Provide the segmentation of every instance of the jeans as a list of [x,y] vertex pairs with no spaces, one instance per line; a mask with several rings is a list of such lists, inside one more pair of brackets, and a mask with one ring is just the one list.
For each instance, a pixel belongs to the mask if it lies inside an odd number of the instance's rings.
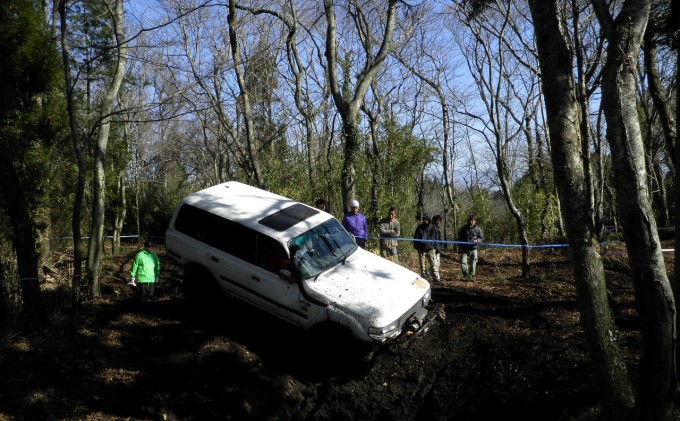
[[461,252],[461,266],[462,272],[464,276],[475,276],[476,272],[476,266],[478,259],[478,249],[474,249],[469,251]]

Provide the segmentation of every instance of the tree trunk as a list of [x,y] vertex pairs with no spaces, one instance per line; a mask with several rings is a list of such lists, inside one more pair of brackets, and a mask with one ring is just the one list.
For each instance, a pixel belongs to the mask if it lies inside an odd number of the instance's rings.
[[[352,98],[345,98],[340,88],[337,66],[338,66],[335,6],[331,0],[324,0],[324,6],[327,24],[325,54],[328,65],[328,75],[331,92],[337,109],[343,122],[344,160],[341,175],[343,209],[347,203],[356,196],[356,177],[355,168],[359,143],[358,114],[361,105],[370,86],[375,79],[380,68],[392,49],[392,38],[396,21],[396,10],[397,0],[388,0],[386,8],[386,17],[382,43],[374,58],[367,50],[367,62],[358,78]],[[371,44],[364,48],[373,48]]]
[[347,115],[343,120],[344,158],[341,173],[342,196],[343,206],[346,212],[346,205],[351,199],[356,198],[356,163],[359,147],[359,143],[358,134],[359,130],[356,121],[356,116]]
[[59,0],[58,8],[60,17],[61,32],[62,63],[64,67],[64,74],[66,90],[67,108],[69,119],[70,129],[77,161],[78,173],[72,217],[73,250],[74,254],[74,268],[72,282],[72,299],[74,311],[78,312],[78,304],[81,299],[80,295],[82,274],[82,242],[81,221],[87,170],[87,164],[84,144],[82,136],[80,135],[78,119],[75,105],[74,90],[74,85],[71,75],[71,64],[66,39],[68,32],[68,23],[65,6],[66,0]]
[[241,59],[238,48],[236,29],[236,0],[230,0],[228,20],[229,28],[229,40],[234,63],[234,67],[240,92],[240,96],[239,100],[242,107],[242,111],[246,134],[246,150],[248,158],[252,181],[260,188],[266,189],[266,184],[261,172],[257,150],[255,131],[255,125],[252,118],[250,95],[245,79],[244,71],[241,66],[244,60]]
[[580,108],[577,99],[570,51],[562,34],[555,0],[529,0],[535,31],[550,135],[551,153],[560,201],[571,204],[564,209],[566,229],[573,258],[578,299],[582,322],[594,365],[600,396],[602,419],[615,421],[625,419],[632,409],[634,403],[632,386],[616,336],[616,329],[608,303],[603,266],[593,220],[591,204],[585,169],[581,156]]
[[142,235],[141,230],[140,202],[140,194],[141,184],[139,180],[139,176],[135,174],[135,190],[134,194],[135,206],[135,225],[137,238],[137,242],[139,243]]
[[287,0],[290,4],[290,9],[292,13],[290,19],[281,18],[288,28],[288,35],[286,38],[287,58],[289,67],[295,78],[295,84],[294,97],[296,108],[304,120],[307,158],[307,174],[310,185],[310,191],[318,197],[320,187],[318,184],[318,161],[320,154],[320,147],[319,142],[314,135],[314,124],[313,117],[315,109],[307,91],[306,85],[308,82],[304,63],[300,55],[295,39],[299,25],[298,24],[296,9],[292,3],[292,0]]
[[608,190],[608,179],[605,174],[604,163],[604,155],[602,145],[603,141],[601,131],[597,129],[594,139],[596,160],[595,161],[597,165],[596,180],[593,180],[597,185],[595,201],[595,224],[597,237],[600,242],[604,241],[605,229],[605,195]]
[[[9,321],[9,309],[7,292],[8,290],[7,281],[3,281],[5,282],[0,282],[0,330],[4,330],[5,327],[8,327]],[[8,278],[9,272],[8,268],[9,264],[4,261],[4,259],[0,258],[0,279],[7,280]]]
[[[442,170],[444,181],[444,189],[446,204],[445,209],[456,209],[456,196],[455,187],[451,177],[454,172],[455,160],[451,158],[455,155],[455,142],[452,142],[450,134],[451,130],[451,123],[446,96],[443,91],[441,85],[411,65],[403,57],[396,57],[414,75],[433,89],[439,102],[439,106],[441,110],[442,138]],[[454,221],[456,219],[454,210]]]
[[667,189],[664,178],[663,172],[659,163],[654,159],[651,164],[651,170],[650,174],[653,174],[654,185],[657,192],[653,195],[654,203],[657,205],[653,208],[657,208],[658,219],[660,227],[666,227],[670,226],[670,222],[669,205],[672,205],[667,196]]
[[[680,169],[676,166],[674,173],[675,208],[674,223],[674,252],[675,254],[674,277],[672,285],[674,294],[675,301],[680,300],[680,258],[677,257],[680,255],[680,211],[679,207],[680,189]],[[674,48],[676,55],[675,78],[675,93],[680,92],[680,40],[676,39]],[[670,20],[676,32],[680,29],[680,1],[672,1],[672,16]],[[680,106],[675,106],[675,132],[680,134]],[[675,162],[680,162],[680,147],[676,147],[674,155],[675,157]],[[678,343],[676,340],[676,367],[679,362],[680,354],[678,348]],[[676,323],[676,339],[680,334],[680,324]]]
[[522,214],[515,204],[511,190],[509,178],[506,176],[507,170],[507,166],[502,149],[501,140],[497,138],[496,144],[498,152],[497,151],[496,165],[502,189],[504,199],[508,208],[516,223],[522,249],[522,278],[530,277],[530,251],[528,247],[528,236],[524,219]]
[[120,248],[121,234],[126,214],[127,204],[126,197],[125,174],[125,168],[118,176],[117,189],[116,194],[117,192],[118,200],[114,210],[115,214],[113,238],[112,243],[112,254],[115,256]]
[[30,205],[27,200],[27,196],[21,187],[22,183],[7,152],[0,152],[0,185],[12,226],[12,243],[16,252],[19,281],[23,303],[23,312],[29,327],[36,323],[40,325],[47,321],[39,284],[38,273],[38,267],[39,255],[36,247],[35,230],[35,225],[31,217]]
[[[522,134],[526,136],[529,155],[533,154],[530,128],[530,121],[534,118],[536,106],[528,100],[521,100],[521,111],[513,109],[514,102],[518,100],[515,89],[511,88],[513,84],[512,78],[513,70],[507,59],[510,48],[503,47],[507,42],[506,31],[510,33],[513,26],[510,9],[499,7],[498,28],[491,29],[486,24],[476,25],[470,24],[469,28],[474,36],[474,47],[481,51],[472,58],[467,58],[467,64],[476,83],[478,92],[485,109],[485,116],[469,113],[490,133],[484,135],[495,159],[496,168],[505,203],[516,224],[520,243],[522,247],[522,276],[526,279],[530,274],[530,250],[528,246],[528,237],[524,215],[516,205],[512,190],[510,152],[511,144]],[[533,168],[528,168],[533,183],[536,179]],[[531,78],[538,80],[536,72],[531,72]]]
[[123,0],[115,0],[115,10],[109,10],[113,24],[116,41],[116,55],[117,61],[112,79],[103,96],[100,109],[100,124],[94,156],[93,200],[92,223],[92,230],[90,240],[87,273],[91,297],[97,298],[101,296],[99,275],[104,231],[104,221],[106,202],[105,163],[111,123],[111,117],[114,107],[114,103],[124,77],[127,63],[127,50],[123,25],[124,21],[124,7]]
[[647,79],[648,89],[654,105],[658,113],[662,129],[667,150],[674,168],[677,171],[680,164],[676,158],[678,153],[675,153],[676,143],[676,134],[675,123],[672,112],[671,103],[664,92],[664,90],[659,73],[656,44],[653,31],[648,27],[644,37],[644,62]]
[[607,137],[611,147],[618,206],[640,312],[642,343],[638,408],[641,420],[672,420],[677,383],[675,361],[675,303],[666,270],[647,184],[645,168],[645,154],[638,116],[636,81],[636,69],[640,48],[652,1],[626,1],[614,21],[605,2],[599,0],[594,2],[596,13],[608,41],[607,59],[603,72],[602,90],[603,94],[603,108],[607,124]]

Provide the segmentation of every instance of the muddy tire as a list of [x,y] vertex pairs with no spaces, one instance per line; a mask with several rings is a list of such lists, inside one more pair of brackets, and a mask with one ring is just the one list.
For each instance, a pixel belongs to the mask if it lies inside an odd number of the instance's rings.
[[355,338],[351,332],[347,327],[334,323],[329,322],[320,324],[312,330],[311,340],[313,341],[313,348],[321,355],[334,357],[340,359],[356,359],[366,350],[365,345]]
[[182,283],[182,288],[185,298],[193,304],[202,307],[216,304],[217,299],[222,297],[220,289],[211,273],[204,268],[196,265],[190,265],[186,267]]

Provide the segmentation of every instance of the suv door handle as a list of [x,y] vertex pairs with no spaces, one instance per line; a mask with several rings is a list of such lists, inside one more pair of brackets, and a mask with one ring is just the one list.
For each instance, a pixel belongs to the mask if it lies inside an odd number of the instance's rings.
[[260,278],[256,276],[251,276],[251,279],[256,280],[254,281],[260,282]]
[[211,260],[215,262],[219,262],[219,259],[218,258],[214,256],[210,256]]

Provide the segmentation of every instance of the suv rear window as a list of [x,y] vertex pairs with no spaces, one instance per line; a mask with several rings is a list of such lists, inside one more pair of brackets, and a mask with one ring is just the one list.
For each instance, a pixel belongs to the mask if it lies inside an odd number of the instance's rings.
[[251,263],[255,263],[256,239],[256,232],[240,224],[188,204],[184,204],[179,211],[175,223],[175,229],[204,243]]
[[302,204],[295,204],[287,208],[279,211],[260,220],[259,223],[265,226],[280,232],[285,231],[296,224],[320,212],[320,211]]

